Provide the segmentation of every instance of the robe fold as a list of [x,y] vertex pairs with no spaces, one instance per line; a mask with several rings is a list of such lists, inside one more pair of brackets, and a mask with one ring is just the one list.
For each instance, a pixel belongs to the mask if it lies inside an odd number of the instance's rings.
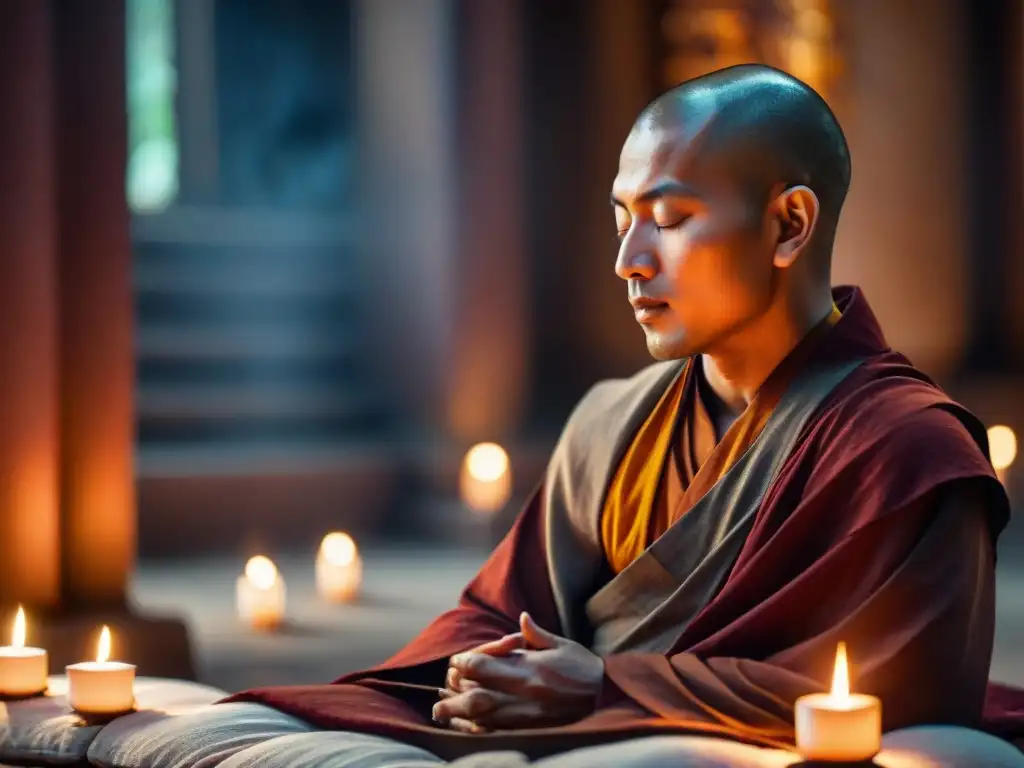
[[[716,735],[768,746],[792,745],[794,701],[804,693],[828,690],[838,641],[848,643],[854,690],[882,697],[885,730],[923,723],[949,723],[981,728],[1024,744],[1024,692],[987,681],[993,641],[995,540],[1008,521],[1009,504],[988,460],[985,427],[887,344],[862,294],[848,287],[833,294],[842,316],[812,350],[751,443],[684,513],[621,570],[611,568],[602,538],[602,523],[614,477],[639,430],[680,374],[680,362],[655,363],[629,379],[599,383],[585,396],[569,418],[543,480],[506,536],[462,594],[457,607],[442,615],[396,655],[373,669],[345,676],[328,685],[262,688],[235,694],[229,700],[261,702],[327,728],[369,732],[422,746],[447,759],[489,749],[514,749],[535,757],[646,734],[674,732]],[[542,627],[593,648],[605,661],[605,679],[594,712],[571,725],[480,734],[459,734],[432,723],[430,713],[452,655],[517,630],[520,612],[527,610]]]

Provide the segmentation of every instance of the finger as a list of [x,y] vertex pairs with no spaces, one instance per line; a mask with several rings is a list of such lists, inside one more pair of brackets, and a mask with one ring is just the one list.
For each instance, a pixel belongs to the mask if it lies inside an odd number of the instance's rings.
[[484,730],[504,730],[546,726],[554,723],[557,719],[547,712],[543,704],[535,700],[517,699],[493,709],[474,718],[473,722]]
[[474,734],[487,732],[485,728],[477,724],[472,721],[461,718],[453,718],[448,722],[448,726],[452,729],[463,733]]
[[514,650],[524,648],[526,644],[521,632],[517,632],[505,636],[497,640],[486,643],[471,649],[470,652],[481,653],[497,656],[502,656]]
[[562,638],[540,627],[527,612],[523,612],[520,616],[520,622],[521,632],[529,648],[540,650],[555,648],[561,643]]
[[454,718],[460,718],[473,720],[497,707],[511,703],[514,699],[509,695],[483,688],[476,688],[469,691],[442,698],[432,707],[432,717],[439,722],[446,722]]
[[445,686],[449,691],[458,693],[479,686],[478,683],[463,676],[459,672],[453,668],[449,668],[446,677]]
[[522,653],[499,657],[468,652],[452,657],[450,663],[460,676],[476,682],[487,688],[506,692],[517,690],[530,678],[531,672],[524,660],[526,658]]

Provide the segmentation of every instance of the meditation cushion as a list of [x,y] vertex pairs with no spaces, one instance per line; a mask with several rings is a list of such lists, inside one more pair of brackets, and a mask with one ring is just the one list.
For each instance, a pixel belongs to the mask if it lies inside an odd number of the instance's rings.
[[[224,692],[196,684],[140,677],[136,686],[138,711],[104,723],[89,723],[67,710],[64,678],[52,678],[49,696],[0,704],[0,766],[65,766],[105,768],[426,768],[449,765],[453,768],[587,768],[795,768],[802,763],[794,753],[743,745],[715,738],[695,736],[655,736],[579,750],[531,762],[517,752],[480,753],[448,763],[423,750],[369,735],[317,730],[301,720],[255,703],[212,705]],[[875,765],[885,768],[1024,768],[1024,753],[993,737],[963,728],[928,726],[888,733]]]

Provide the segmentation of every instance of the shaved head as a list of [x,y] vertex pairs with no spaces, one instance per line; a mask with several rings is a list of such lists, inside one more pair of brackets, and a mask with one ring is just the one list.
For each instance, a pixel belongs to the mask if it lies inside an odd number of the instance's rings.
[[762,345],[764,339],[785,337],[787,323],[798,325],[829,310],[831,254],[839,217],[850,183],[850,156],[843,133],[832,111],[813,89],[784,72],[762,65],[738,65],[688,81],[659,96],[641,112],[624,143],[611,195],[620,242],[615,272],[628,283],[628,294],[655,358],[666,359]]
[[746,64],[726,68],[680,84],[652,101],[637,119],[634,130],[642,126],[681,130],[693,153],[720,162],[722,170],[729,173],[761,204],[766,203],[774,185],[805,185],[816,193],[821,207],[820,227],[833,231],[850,185],[851,167],[848,145],[837,119],[822,97],[807,85],[784,72],[764,65]]

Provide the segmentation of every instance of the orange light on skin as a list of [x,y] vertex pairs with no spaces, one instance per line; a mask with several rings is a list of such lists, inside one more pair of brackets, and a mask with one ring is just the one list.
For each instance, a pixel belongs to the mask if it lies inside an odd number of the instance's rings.
[[490,513],[498,511],[508,503],[512,490],[512,480],[509,455],[501,446],[495,443],[480,443],[469,449],[463,461],[459,479],[460,496],[464,504],[472,510],[483,513]]
[[849,665],[846,644],[839,641],[834,662],[831,690],[827,693],[808,694],[797,699],[795,710],[796,740],[798,750],[805,759],[810,760],[855,762],[870,759],[881,750],[881,701],[874,696],[851,693]]
[[11,697],[21,697],[39,694],[47,689],[48,663],[48,656],[45,649],[26,647],[27,631],[27,623],[23,607],[19,606],[13,622],[11,634],[11,645],[0,647],[0,695]]
[[274,630],[283,622],[286,602],[286,589],[284,581],[273,561],[263,555],[258,555],[248,559],[243,572],[236,581],[236,608],[239,618],[253,628],[259,630]]
[[318,593],[324,600],[334,603],[342,603],[351,602],[358,595],[362,580],[362,564],[356,544],[349,534],[342,532],[333,532],[326,535],[321,543],[315,563],[316,579]]
[[126,713],[134,708],[134,684],[136,669],[135,665],[110,660],[112,652],[112,638],[109,626],[103,625],[96,646],[96,661],[67,665],[68,701],[72,709],[79,713],[93,715],[108,715]]
[[993,467],[1000,481],[1005,484],[1008,471],[1015,460],[1017,453],[1017,438],[1011,427],[1004,425],[994,425],[987,430],[990,455]]

